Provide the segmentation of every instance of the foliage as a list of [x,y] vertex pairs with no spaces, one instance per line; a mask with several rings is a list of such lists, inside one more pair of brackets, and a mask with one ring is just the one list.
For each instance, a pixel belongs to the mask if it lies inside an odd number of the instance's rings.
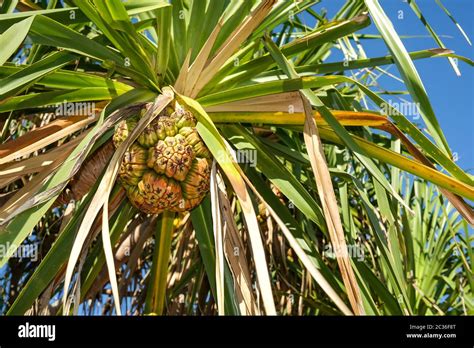
[[[473,62],[446,49],[413,0],[410,5],[439,47],[408,53],[378,0],[348,0],[331,19],[315,6],[321,1],[219,0],[51,1],[3,1],[0,11],[0,121],[2,125],[0,152],[0,246],[4,246],[0,261],[0,312],[8,314],[79,314],[298,315],[458,315],[474,313],[473,238],[468,225],[473,224],[474,214],[469,202],[474,200],[473,178],[456,165],[413,61],[418,59],[445,58],[471,67]],[[132,207],[116,179],[123,154],[153,119],[174,97],[197,118],[197,130],[213,156],[210,194],[191,212],[148,215]],[[427,128],[427,134],[384,99],[386,93],[372,84],[389,64],[395,64]],[[125,141],[115,149],[111,145],[115,125],[134,116],[145,105],[149,108]],[[367,57],[362,46],[366,39],[384,40],[391,54],[386,57]],[[359,31],[374,24],[381,35],[368,37]],[[29,245],[39,257],[15,257]],[[329,56],[339,50],[346,59],[328,63]],[[456,25],[446,6],[436,2]],[[310,26],[301,18],[309,18],[316,23]]]

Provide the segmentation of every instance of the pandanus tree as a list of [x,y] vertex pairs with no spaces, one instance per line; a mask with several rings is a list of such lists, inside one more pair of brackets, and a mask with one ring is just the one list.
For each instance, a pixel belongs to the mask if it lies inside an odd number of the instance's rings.
[[[448,51],[426,20],[425,24],[438,47],[408,53],[378,0],[348,0],[332,19],[313,7],[321,1],[229,0],[65,1],[3,1],[0,18],[0,119],[3,124],[0,166],[1,199],[0,214],[0,243],[9,246],[1,256],[2,278],[1,312],[12,314],[231,314],[236,315],[315,314],[465,314],[473,311],[472,237],[467,226],[474,220],[470,203],[474,198],[473,178],[456,165],[413,60],[440,57],[472,67],[472,61]],[[418,107],[427,131],[421,130],[371,86],[367,77],[374,68],[395,64],[411,98]],[[370,39],[384,40],[390,55],[367,58],[361,46],[366,38],[360,31],[373,24],[381,34]],[[40,249],[36,258],[17,258],[15,252],[29,244]],[[333,50],[343,51],[346,60],[326,62]],[[424,19],[415,1],[408,1],[413,12]],[[310,17],[313,27],[301,19]],[[360,73],[345,76],[349,69]]]

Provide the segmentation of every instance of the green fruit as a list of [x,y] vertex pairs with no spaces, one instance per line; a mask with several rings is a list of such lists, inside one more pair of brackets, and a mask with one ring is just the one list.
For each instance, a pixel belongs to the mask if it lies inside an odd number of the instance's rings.
[[[174,107],[169,107],[160,113],[144,130],[124,154],[119,171],[119,178],[126,191],[127,196],[133,205],[145,213],[157,214],[163,211],[183,212],[191,210],[199,204],[209,191],[211,160],[211,154],[200,137],[196,129],[196,121],[192,113],[182,108],[178,103],[174,102]],[[116,128],[113,138],[114,146],[118,147],[131,133],[138,123],[140,116],[135,116],[120,122]]]

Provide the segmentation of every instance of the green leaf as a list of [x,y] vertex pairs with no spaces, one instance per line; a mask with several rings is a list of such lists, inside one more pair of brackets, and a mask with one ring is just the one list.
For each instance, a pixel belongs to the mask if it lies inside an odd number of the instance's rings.
[[[71,89],[84,88],[97,87],[114,89],[120,91],[118,94],[131,90],[133,87],[129,85],[107,77],[99,76],[93,74],[76,71],[72,71],[59,69],[54,71],[49,74],[43,76],[35,82],[35,86],[44,87],[51,89]],[[26,66],[13,66],[9,64],[0,67],[0,78],[4,78],[17,73],[23,70]]]
[[[354,32],[367,26],[371,23],[366,15],[361,15],[346,21],[336,22],[324,27],[319,27],[310,33],[281,47],[282,53],[289,58],[315,47],[319,47],[322,45]],[[259,57],[251,60],[236,67],[231,59],[218,73],[209,84],[210,87],[203,90],[200,96],[208,95],[208,89],[213,90],[220,90],[219,82],[226,82],[226,84],[234,85],[241,81],[249,80],[258,74],[276,65],[271,55],[267,53]]]
[[[63,165],[59,167],[57,171],[50,176],[42,186],[39,191],[44,193],[53,190],[51,196],[43,202],[39,202],[35,200],[35,206],[18,214],[9,222],[7,226],[0,229],[0,242],[18,247],[31,232],[41,218],[52,205],[61,191],[57,189],[65,185],[73,174],[78,165],[83,161],[97,139],[109,128],[114,125],[110,117],[104,121],[105,115],[109,115],[114,111],[126,105],[132,100],[142,100],[148,96],[146,93],[138,93],[133,90],[132,93],[127,93],[110,103],[108,107],[104,109],[96,125],[86,136],[67,158]],[[8,255],[3,255],[0,261],[0,268],[7,262],[14,250],[12,247]]]
[[385,13],[377,0],[364,0],[367,6],[376,26],[381,34],[391,53],[395,57],[395,62],[411,96],[415,102],[419,103],[419,107],[423,118],[433,139],[438,146],[446,155],[450,156],[451,154],[447,141],[441,129],[430,102],[427,93],[415,66],[402,42],[389,19]]
[[88,102],[103,100],[110,100],[118,95],[118,91],[115,91],[108,88],[100,88],[94,87],[92,88],[82,88],[71,90],[63,90],[40,93],[33,93],[9,98],[0,104],[0,112],[12,111],[54,105],[65,102],[63,101],[71,102],[90,101]]
[[[353,139],[351,135],[339,122],[316,94],[309,88],[301,89],[301,91],[304,95],[322,116],[327,123],[335,132],[349,149],[354,152],[358,159],[365,167],[372,176],[393,196],[403,205],[405,205],[405,203],[396,191],[395,191],[379,168],[365,152]],[[299,76],[295,71],[293,66],[288,62],[286,58],[274,43],[270,40],[266,38],[265,44],[270,53],[282,70],[284,70],[289,78],[298,78]]]
[[76,56],[65,52],[58,52],[31,65],[26,67],[19,71],[0,80],[0,99],[5,99],[5,98],[15,94],[27,87],[33,82],[58,69],[69,63],[76,58]]
[[469,38],[461,26],[455,19],[448,10],[441,2],[440,0],[435,0],[437,4],[441,7],[446,14],[456,26],[463,36],[469,45],[472,46],[471,40]]
[[94,1],[95,8],[90,2],[80,1],[76,1],[77,5],[105,35],[122,54],[125,57],[123,65],[125,67],[131,66],[132,69],[142,74],[153,83],[157,86],[157,78],[151,63],[151,58],[147,53],[140,37],[141,35],[136,33],[135,29],[129,19],[128,15],[122,2],[117,0],[106,1]]
[[160,11],[157,19],[158,21],[158,44],[156,64],[156,71],[162,81],[163,81],[167,71],[170,52],[171,40],[171,21],[172,17],[171,12],[172,8],[168,7]]
[[[51,248],[21,290],[17,298],[8,311],[7,315],[23,315],[32,306],[34,302],[57,275],[65,265],[69,255],[69,251],[72,247],[76,231],[82,218],[86,208],[92,199],[92,195],[87,195],[82,201],[78,203],[70,220],[59,235]],[[125,201],[112,218],[115,222],[111,230],[111,234],[117,234],[121,232],[132,216],[135,209],[130,204]],[[97,275],[105,261],[103,253],[102,258],[96,263],[101,267],[96,267]],[[80,289],[86,292],[90,284],[86,282]],[[99,186],[97,181],[95,187]]]
[[[438,45],[438,46],[442,48],[446,48],[446,47],[439,36],[436,33],[432,27],[428,22],[422,13],[415,0],[409,0],[409,5],[420,20],[425,26],[428,31],[434,39]],[[460,72],[458,68],[457,63],[453,58],[449,57],[448,58],[448,59],[454,70],[457,75],[460,76]]]
[[18,0],[4,0],[2,5],[0,8],[0,14],[10,13],[13,12],[18,2]]
[[2,47],[0,54],[0,66],[2,65],[15,53],[26,37],[29,31],[35,17],[30,17],[18,23],[14,24],[6,31],[0,35],[0,47]]
[[[216,259],[212,223],[211,208],[209,196],[207,196],[200,205],[191,211],[191,217],[197,240],[200,253],[214,298],[217,298],[216,286],[215,265]],[[239,310],[235,302],[234,284],[226,261],[225,265],[224,276],[225,313],[229,315],[239,315]]]
[[321,230],[326,231],[325,221],[320,207],[314,200],[298,179],[282,165],[275,157],[275,156],[267,151],[258,140],[242,127],[237,125],[230,125],[221,127],[223,133],[236,148],[240,150],[255,151],[258,159],[256,164],[258,169],[306,216],[319,226]]
[[108,60],[113,61],[120,66],[124,66],[124,59],[118,54],[101,44],[82,35],[68,27],[61,24],[47,17],[45,17],[40,15],[32,18],[35,20],[31,27],[30,35],[34,43],[60,48],[64,48],[72,52],[74,52],[101,60]]
[[[2,33],[14,24],[26,18],[31,18],[40,15],[47,17],[60,23],[65,25],[78,24],[86,22],[90,19],[77,7],[66,7],[64,8],[51,8],[43,10],[37,10],[11,13],[3,15],[0,15],[0,33]],[[123,2],[129,16],[145,13],[152,13],[157,9],[170,6],[170,4],[164,1],[148,0],[135,0]],[[12,0],[6,0],[4,3],[4,7],[9,5],[8,4]],[[17,0],[12,1],[17,3]]]

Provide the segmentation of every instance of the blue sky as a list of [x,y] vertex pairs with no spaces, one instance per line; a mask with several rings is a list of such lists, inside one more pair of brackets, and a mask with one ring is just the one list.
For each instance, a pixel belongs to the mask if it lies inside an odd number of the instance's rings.
[[[438,120],[452,150],[458,154],[458,166],[474,175],[474,139],[473,135],[474,125],[474,69],[463,62],[459,62],[459,67],[462,75],[458,78],[447,59],[441,58],[415,60],[415,65],[424,84],[431,101]],[[401,39],[409,52],[438,47],[433,39],[407,3],[402,0],[379,0],[399,35],[415,35],[424,37]],[[458,54],[474,60],[473,48],[467,42],[454,24],[434,0],[418,0],[417,3],[425,17],[438,35],[449,36],[441,38],[446,47]],[[470,39],[474,41],[474,26],[472,16],[474,12],[474,0],[442,0],[443,5],[447,8],[462,27]],[[388,50],[383,40],[364,40],[363,45],[368,57],[374,57],[388,54]],[[332,18],[338,9],[344,4],[345,0],[324,0],[316,8],[326,8],[328,12],[328,18]],[[403,90],[406,86],[392,78],[384,77],[379,80],[382,86],[389,90]],[[376,26],[372,24],[369,28],[363,29],[362,33],[378,34]],[[392,74],[399,76],[396,66],[392,65],[388,70]],[[334,56],[328,60],[341,60],[340,56]],[[403,11],[403,19],[398,18],[400,9]],[[385,98],[396,101],[395,97]],[[409,99],[406,95],[401,97]]]

